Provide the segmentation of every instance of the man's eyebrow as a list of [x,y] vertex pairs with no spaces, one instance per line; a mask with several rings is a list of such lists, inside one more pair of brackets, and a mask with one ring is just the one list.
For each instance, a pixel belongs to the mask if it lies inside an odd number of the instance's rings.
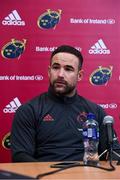
[[61,65],[59,63],[55,62],[51,65],[53,66],[54,65]]
[[[75,68],[71,65],[65,65],[65,68],[68,68],[73,70]],[[56,62],[55,62],[50,66],[57,66],[55,65],[60,66],[60,64]]]
[[71,65],[66,65],[67,68],[73,69],[75,68]]

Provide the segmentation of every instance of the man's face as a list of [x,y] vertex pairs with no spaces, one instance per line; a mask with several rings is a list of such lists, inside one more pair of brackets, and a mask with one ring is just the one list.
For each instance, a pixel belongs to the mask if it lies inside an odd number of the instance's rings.
[[77,81],[81,79],[82,74],[82,70],[80,70],[78,69],[79,65],[79,59],[75,55],[68,53],[64,52],[60,52],[60,53],[55,54],[52,59],[51,64],[49,67],[48,72],[48,73],[50,84],[56,94],[69,96],[73,96],[75,93],[76,89]]

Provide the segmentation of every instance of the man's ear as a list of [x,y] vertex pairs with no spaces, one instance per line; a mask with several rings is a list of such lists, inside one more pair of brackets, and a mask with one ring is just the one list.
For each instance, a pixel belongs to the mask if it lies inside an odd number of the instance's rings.
[[82,68],[80,71],[79,69],[78,77],[78,81],[82,80],[84,72]]
[[48,66],[48,77],[50,77],[50,66]]

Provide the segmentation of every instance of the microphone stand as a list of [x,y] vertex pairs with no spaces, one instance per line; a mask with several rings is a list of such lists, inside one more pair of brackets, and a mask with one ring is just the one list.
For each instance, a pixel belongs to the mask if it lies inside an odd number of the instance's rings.
[[119,158],[117,164],[118,165],[120,165],[120,154],[119,154],[115,151],[113,149],[113,142],[112,142],[108,144],[108,149],[107,149],[100,154],[99,157],[99,158],[102,157],[106,152],[107,154],[106,158],[107,156],[106,160],[110,160],[110,165],[112,162],[112,155],[114,154]]
[[104,126],[105,124],[107,135],[107,147],[108,147],[103,153],[99,155],[99,158],[105,154],[106,153],[107,153],[107,157],[106,160],[110,160],[110,165],[112,165],[112,155],[114,154],[119,158],[117,164],[117,166],[120,162],[120,155],[116,152],[113,150],[114,144],[115,146],[115,141],[117,141],[117,136],[113,128],[113,125],[114,121],[112,116],[105,116],[103,122]]

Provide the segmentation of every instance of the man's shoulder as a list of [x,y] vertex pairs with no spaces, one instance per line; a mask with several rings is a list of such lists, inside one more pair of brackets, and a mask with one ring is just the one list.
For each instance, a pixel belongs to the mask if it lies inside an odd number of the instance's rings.
[[35,104],[33,103],[38,102],[44,99],[48,96],[48,93],[46,92],[44,92],[40,94],[27,101],[28,104]]
[[103,109],[100,105],[93,101],[89,99],[82,96],[78,95],[78,101],[82,104],[86,106],[99,109],[103,110]]
[[25,109],[32,109],[30,108],[34,109],[32,108],[38,108],[43,101],[47,98],[47,92],[43,92],[45,93],[41,93],[41,94],[36,96],[31,99],[30,99],[22,104],[18,109],[20,110]]
[[97,106],[97,105],[98,104],[93,101],[89,99],[82,96],[78,95],[78,100],[84,103],[96,105],[95,106]]
[[95,114],[98,119],[101,120],[99,119],[103,120],[103,118],[106,114],[105,110],[98,104],[95,102],[84,97],[80,96],[78,96],[79,98],[78,97],[79,103],[87,112],[91,112]]

